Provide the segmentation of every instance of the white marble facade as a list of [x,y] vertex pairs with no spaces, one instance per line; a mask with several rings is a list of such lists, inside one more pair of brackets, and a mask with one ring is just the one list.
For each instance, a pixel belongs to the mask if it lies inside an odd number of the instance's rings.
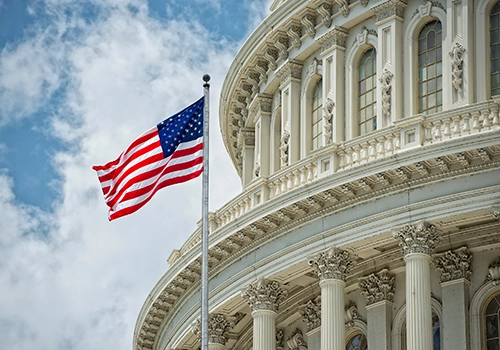
[[[257,28],[238,53],[224,81],[219,112],[224,143],[242,181],[242,192],[210,216],[209,349],[262,350],[446,349],[481,350],[500,349],[500,5],[490,0],[387,1],[363,0],[275,0],[269,18]],[[183,350],[199,348],[200,287],[200,228],[178,250],[174,250],[168,260],[171,267],[153,289],[138,318],[134,338],[134,350]]]

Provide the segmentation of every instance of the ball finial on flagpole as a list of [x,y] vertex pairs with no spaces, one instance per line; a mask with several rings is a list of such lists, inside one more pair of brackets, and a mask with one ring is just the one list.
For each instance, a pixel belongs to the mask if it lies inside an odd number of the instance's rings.
[[210,75],[206,74],[204,74],[202,80],[203,78],[204,83],[205,82],[204,86],[210,85],[207,83],[209,82],[211,78]]

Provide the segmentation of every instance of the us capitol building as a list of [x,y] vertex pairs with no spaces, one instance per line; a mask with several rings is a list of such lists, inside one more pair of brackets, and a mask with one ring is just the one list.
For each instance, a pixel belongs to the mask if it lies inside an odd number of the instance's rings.
[[[270,14],[250,36],[234,59],[223,85],[219,107],[221,130],[225,145],[242,182],[242,193],[210,215],[209,286],[209,350],[266,350],[404,350],[500,350],[500,4],[490,0],[274,0]],[[134,350],[197,350],[200,346],[199,322],[200,312],[201,231],[199,227],[179,250],[174,250],[167,261],[171,266],[150,293],[138,317],[134,337]]]

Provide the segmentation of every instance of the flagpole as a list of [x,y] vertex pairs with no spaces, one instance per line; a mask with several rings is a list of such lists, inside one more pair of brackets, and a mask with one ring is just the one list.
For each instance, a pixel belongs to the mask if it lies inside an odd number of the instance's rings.
[[203,164],[202,187],[202,257],[201,299],[201,350],[208,350],[208,266],[208,209],[209,203],[208,199],[209,185],[209,100],[210,76],[206,73],[203,77],[204,97],[203,130]]

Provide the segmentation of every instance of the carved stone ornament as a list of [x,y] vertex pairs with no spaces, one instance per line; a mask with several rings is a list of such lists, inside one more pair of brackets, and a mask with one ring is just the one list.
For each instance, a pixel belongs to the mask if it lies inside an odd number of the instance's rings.
[[317,8],[317,12],[319,13],[321,17],[321,21],[324,26],[328,28],[331,26],[332,22],[332,18],[331,18],[333,6],[330,3],[324,2]]
[[256,178],[260,176],[260,171],[261,167],[259,162],[256,162],[254,166],[254,175]]
[[286,60],[288,57],[288,51],[289,41],[288,37],[283,34],[279,34],[275,40],[274,43],[275,47],[278,49],[278,56],[280,60]]
[[433,4],[432,3],[431,1],[424,1],[424,3],[423,4],[419,6],[418,10],[420,15],[420,18],[423,18],[427,16],[430,16],[431,9]]
[[277,329],[276,332],[276,350],[284,350],[284,330],[282,329]]
[[302,28],[302,24],[300,22],[296,21],[292,21],[292,23],[290,26],[287,31],[287,35],[288,35],[290,39],[290,46],[296,49],[300,49],[301,45]]
[[461,91],[462,80],[462,76],[463,56],[466,50],[460,43],[456,42],[453,47],[449,54],[451,59],[452,75],[452,83],[454,87],[457,91]]
[[306,324],[308,332],[321,326],[321,296],[318,296],[314,299],[309,301],[305,304],[300,307],[299,312],[302,318],[302,321]]
[[391,81],[394,75],[390,70],[386,69],[385,68],[379,80],[381,84],[382,98],[382,108],[383,114],[388,116],[390,115],[391,105]]
[[303,335],[301,330],[297,328],[288,339],[286,343],[289,350],[307,350],[307,344],[304,340]]
[[349,328],[354,326],[354,320],[355,320],[361,319],[357,310],[357,308],[354,302],[350,301],[345,307],[344,317],[345,325]]
[[368,7],[367,6],[369,2],[369,0],[360,0],[360,4],[364,7]]
[[288,165],[288,155],[289,145],[290,133],[286,130],[284,130],[280,142],[280,154],[281,166],[284,167]]
[[377,23],[388,18],[394,17],[398,17],[403,20],[404,16],[404,10],[407,6],[407,2],[400,0],[390,0],[383,3],[372,8],[373,12],[377,15]]
[[487,276],[487,282],[492,281],[494,285],[500,285],[500,257],[499,257],[491,264],[488,267],[489,272]]
[[394,275],[386,269],[381,270],[381,271],[359,279],[359,283],[361,290],[361,294],[365,295],[367,300],[367,306],[381,301],[386,301],[393,302],[394,294],[394,285],[395,279]]
[[335,104],[333,100],[330,98],[328,96],[323,107],[323,121],[324,135],[325,145],[329,145],[332,141],[332,131],[333,125],[332,127],[333,115],[333,109]]
[[434,262],[437,270],[441,272],[441,276],[440,281],[441,283],[459,279],[465,279],[469,281],[472,273],[472,255],[468,252],[466,246],[453,251],[449,250],[442,254],[437,255],[434,259]]
[[242,298],[246,300],[251,307],[252,311],[263,310],[269,310],[277,312],[280,304],[288,295],[288,290],[281,286],[277,281],[261,278],[247,287],[247,288],[242,291]]
[[423,220],[421,220],[414,224],[409,224],[404,226],[398,231],[393,233],[393,238],[402,240],[399,244],[404,255],[415,253],[421,253],[431,255],[437,244],[441,241],[437,233],[435,226]]
[[316,16],[312,11],[307,13],[302,17],[301,21],[302,25],[306,28],[306,32],[309,37],[313,39],[315,37],[316,33],[315,27],[316,25]]
[[311,259],[309,261],[309,265],[314,266],[318,275],[320,280],[331,279],[336,279],[344,281],[347,273],[354,267],[355,263],[349,252],[334,247],[322,252],[321,252]]
[[335,0],[335,1],[340,7],[340,11],[344,17],[348,17],[350,13],[349,2],[348,0]]
[[276,76],[281,79],[280,80],[281,84],[285,83],[291,79],[300,80],[301,78],[302,73],[303,65],[301,62],[294,60],[289,60],[277,71]]
[[323,35],[319,37],[316,41],[322,48],[322,53],[323,53],[331,48],[337,48],[345,49],[346,45],[346,41],[348,36],[347,30],[340,27],[335,27],[330,31]]
[[[225,345],[228,339],[228,332],[234,327],[235,323],[234,318],[228,318],[222,314],[209,314],[208,329],[208,338],[209,343]],[[201,326],[200,319],[195,321],[192,327],[192,332],[196,335],[200,337],[201,335]]]

